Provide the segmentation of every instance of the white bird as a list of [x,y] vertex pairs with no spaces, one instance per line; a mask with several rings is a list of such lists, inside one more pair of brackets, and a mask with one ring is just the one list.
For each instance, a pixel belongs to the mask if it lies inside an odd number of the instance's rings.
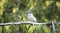
[[31,11],[32,10],[28,10],[28,21],[35,22],[36,22],[36,19]]

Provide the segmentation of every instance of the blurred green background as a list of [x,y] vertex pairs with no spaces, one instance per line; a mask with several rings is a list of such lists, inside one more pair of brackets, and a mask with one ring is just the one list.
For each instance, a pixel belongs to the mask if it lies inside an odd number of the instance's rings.
[[[29,9],[32,10],[32,12],[36,18],[37,20],[37,22],[41,23],[40,22],[45,22],[46,24],[47,22],[51,22],[52,20],[56,20],[56,22],[60,22],[60,0],[0,0],[0,23],[6,23],[6,22],[16,22],[16,21],[28,21],[28,19],[27,19],[27,9]],[[42,26],[40,27],[38,25],[37,26],[32,26],[33,25],[27,24],[27,25],[11,25],[11,26],[4,26],[4,29],[2,29],[2,26],[0,26],[0,33],[4,32],[4,33],[34,33],[34,31],[36,29],[36,31],[37,33],[53,33],[51,32],[50,28],[47,27],[46,25],[45,25],[42,27]],[[57,25],[58,26],[56,30],[58,31],[58,33],[59,33],[58,27],[59,28],[59,25]],[[18,17],[18,20],[17,20]],[[22,27],[23,27],[23,28]],[[4,31],[3,31],[4,30]]]

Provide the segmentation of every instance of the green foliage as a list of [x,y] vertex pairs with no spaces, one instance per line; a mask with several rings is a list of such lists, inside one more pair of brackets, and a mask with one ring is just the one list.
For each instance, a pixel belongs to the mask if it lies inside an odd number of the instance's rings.
[[31,26],[28,31],[27,33],[31,33],[35,32],[34,29],[35,31],[35,26]]
[[[26,8],[32,10],[32,11],[37,20],[37,22],[48,22],[52,20],[55,19],[56,21],[60,21],[60,7],[59,7],[56,5],[57,2],[60,2],[59,0],[51,0],[52,2],[49,1],[52,4],[46,5],[46,2],[47,0],[20,0],[18,1],[18,0],[6,0],[7,2],[4,3],[3,6],[0,6],[0,10],[2,10],[3,11],[2,14],[0,15],[0,23],[5,23],[5,22],[16,22],[17,21],[17,18],[20,19],[18,21],[27,21],[27,11]],[[31,26],[31,25],[12,25],[12,26],[9,26],[8,30],[6,26],[4,27],[5,33],[19,33],[20,32],[20,33],[33,33],[35,31],[35,28],[36,28],[36,31],[37,33],[50,33],[50,31],[47,30],[51,30],[45,26],[44,27],[40,27],[38,26],[39,27]],[[13,8],[18,8],[18,10],[17,9],[15,13],[13,13]],[[0,0],[1,3],[3,0]],[[0,33],[1,33],[2,30],[0,30]],[[18,7],[18,6],[20,6]],[[58,28],[60,28],[58,27]],[[48,3],[47,3],[48,4]],[[2,5],[2,4],[1,4]],[[1,12],[1,11],[0,11]],[[0,27],[1,28],[1,27]],[[57,30],[57,29],[56,29]]]

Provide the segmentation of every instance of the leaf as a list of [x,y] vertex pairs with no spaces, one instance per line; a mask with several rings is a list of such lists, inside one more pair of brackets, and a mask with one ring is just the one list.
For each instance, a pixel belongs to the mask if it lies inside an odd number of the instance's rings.
[[33,33],[33,32],[35,28],[35,26],[31,26],[27,33]]

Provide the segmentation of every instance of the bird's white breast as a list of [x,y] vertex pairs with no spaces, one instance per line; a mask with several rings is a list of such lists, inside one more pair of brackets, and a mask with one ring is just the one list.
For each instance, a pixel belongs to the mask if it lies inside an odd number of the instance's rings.
[[36,19],[33,14],[28,14],[28,20],[34,22],[36,22]]

